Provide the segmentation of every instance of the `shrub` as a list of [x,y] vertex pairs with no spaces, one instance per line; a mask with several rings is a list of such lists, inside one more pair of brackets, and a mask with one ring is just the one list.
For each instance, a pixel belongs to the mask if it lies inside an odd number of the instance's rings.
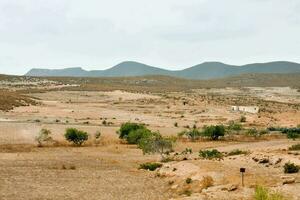
[[143,129],[145,128],[144,125],[135,123],[134,123],[129,122],[122,124],[120,128],[117,133],[118,133],[120,138],[123,139],[124,139],[128,136],[131,131],[134,131],[139,129]]
[[188,138],[192,141],[194,141],[198,139],[199,139],[200,135],[201,137],[201,132],[197,129],[196,128],[189,130],[184,132],[184,133],[187,137]]
[[97,131],[94,136],[95,139],[95,143],[98,144],[99,144],[101,137],[101,132],[99,131]]
[[287,162],[289,163],[285,163],[284,168],[284,173],[298,173],[300,168],[300,167],[296,165],[293,163]]
[[288,131],[287,134],[287,138],[294,140],[295,140],[300,137],[300,134],[294,131]]
[[191,184],[192,183],[192,179],[190,178],[188,178],[184,181],[188,184]]
[[178,127],[178,123],[176,121],[174,124],[175,127]]
[[130,144],[138,144],[141,139],[147,137],[149,137],[151,135],[151,131],[145,128],[141,128],[141,129],[134,130],[130,132],[126,138],[127,142]]
[[254,199],[257,200],[283,200],[285,199],[282,194],[281,194],[277,192],[271,192],[266,188],[262,186],[257,186],[255,189]]
[[291,145],[293,146],[289,147],[289,150],[296,151],[300,151],[300,142],[299,144]]
[[66,131],[65,135],[64,135],[67,141],[72,142],[76,145],[79,146],[81,146],[87,139],[88,141],[88,133],[83,131],[78,130],[74,128],[68,128]]
[[167,138],[163,138],[160,134],[156,132],[152,132],[149,136],[150,137],[145,137],[140,140],[138,145],[142,150],[144,154],[158,153],[163,157],[164,154],[168,153],[173,150],[173,141]]
[[245,155],[249,154],[249,152],[247,151],[243,151],[239,149],[237,149],[230,151],[227,155],[227,156],[231,156],[244,154]]
[[39,133],[38,132],[38,137],[37,135],[35,139],[38,143],[38,146],[41,147],[43,146],[43,143],[47,142],[52,141],[52,137],[49,135],[51,135],[51,131],[47,129],[41,129]]
[[229,130],[239,131],[243,129],[242,124],[236,123],[234,121],[230,121],[229,126],[226,128]]
[[150,170],[150,171],[154,171],[158,168],[162,167],[162,164],[160,163],[153,163],[150,162],[141,164],[140,165],[139,169]]
[[199,156],[202,158],[211,160],[212,159],[219,159],[223,158],[223,154],[217,150],[215,149],[211,150],[200,150],[199,152]]
[[218,137],[223,137],[225,134],[225,127],[223,125],[219,125],[213,126],[214,125],[210,126],[204,127],[204,130],[202,134],[207,137],[208,137],[212,140],[217,140],[220,138]]
[[245,116],[241,116],[240,118],[240,122],[242,122],[242,123],[246,122],[246,117]]
[[259,137],[260,135],[257,129],[256,128],[252,128],[247,131],[247,135],[255,137]]

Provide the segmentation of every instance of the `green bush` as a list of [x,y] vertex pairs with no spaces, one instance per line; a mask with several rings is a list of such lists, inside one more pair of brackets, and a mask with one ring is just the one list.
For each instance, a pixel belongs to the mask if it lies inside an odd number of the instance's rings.
[[294,140],[295,140],[300,137],[300,134],[294,131],[288,131],[287,134],[287,138]]
[[202,131],[203,136],[208,137],[212,140],[217,140],[220,138],[218,137],[223,137],[225,134],[225,127],[222,125],[215,125],[217,126],[211,125],[213,126],[208,126],[204,127],[203,133]]
[[223,154],[217,150],[215,149],[211,150],[200,150],[199,152],[199,156],[204,159],[210,159],[208,160],[215,159],[219,159],[223,158]]
[[76,145],[79,146],[81,146],[84,142],[88,140],[88,133],[83,131],[78,130],[75,128],[68,128],[66,131],[65,135],[64,135],[67,141],[72,142]]
[[146,137],[150,137],[151,133],[151,131],[145,128],[141,128],[141,129],[134,130],[130,132],[126,138],[127,142],[130,144],[138,144],[141,139]]
[[300,168],[300,167],[296,165],[293,163],[287,162],[289,163],[285,163],[284,168],[284,173],[298,173]]
[[126,138],[132,130],[133,131],[140,129],[145,129],[145,126],[144,125],[135,123],[128,122],[123,124],[122,124],[120,128],[117,132],[118,133],[120,138],[122,139],[126,139]]
[[300,142],[299,144],[292,145],[290,148],[289,146],[289,150],[294,151],[300,151]]
[[141,164],[140,165],[139,169],[150,170],[150,171],[154,171],[158,168],[162,167],[162,164],[160,163],[155,163],[150,162]]

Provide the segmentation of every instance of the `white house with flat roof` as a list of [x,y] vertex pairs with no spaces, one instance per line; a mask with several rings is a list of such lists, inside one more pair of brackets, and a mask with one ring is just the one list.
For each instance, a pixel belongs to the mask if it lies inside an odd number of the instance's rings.
[[231,110],[237,112],[245,112],[252,113],[254,114],[259,112],[259,107],[257,106],[231,106]]

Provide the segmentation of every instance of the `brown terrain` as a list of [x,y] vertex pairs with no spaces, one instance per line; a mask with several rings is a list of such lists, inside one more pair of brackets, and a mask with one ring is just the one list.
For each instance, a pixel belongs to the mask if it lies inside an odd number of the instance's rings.
[[[199,127],[222,124],[227,125],[233,121],[238,123],[242,115],[246,117],[246,122],[241,123],[244,129],[254,128],[264,130],[269,127],[295,127],[300,124],[300,108],[299,75],[292,76],[288,81],[284,81],[285,75],[278,84],[272,84],[277,76],[255,82],[256,78],[249,75],[249,83],[243,85],[242,79],[234,78],[212,81],[191,81],[166,77],[118,78],[114,79],[46,78],[35,78],[0,76],[0,200],[25,199],[85,199],[89,200],[110,199],[224,199],[253,199],[255,187],[259,184],[283,195],[285,199],[300,199],[300,173],[284,174],[283,165],[289,161],[300,166],[300,153],[287,149],[300,141],[287,139],[285,135],[278,132],[272,132],[258,137],[254,137],[241,133],[228,135],[218,141],[211,141],[204,139],[190,141],[186,138],[178,138],[174,146],[174,158],[169,162],[164,162],[162,167],[153,172],[139,169],[139,165],[146,162],[160,162],[160,155],[144,155],[136,145],[130,145],[120,139],[116,133],[122,123],[129,122],[144,123],[151,131],[158,131],[164,136],[177,137],[178,133],[194,126]],[[76,147],[65,141],[64,136],[65,130],[71,127],[86,131],[92,136],[99,130],[102,134],[100,141],[97,145],[92,137],[81,147]],[[199,151],[214,148],[222,152],[229,152],[236,149],[247,151],[245,155],[226,156],[222,159],[204,160],[199,157]],[[43,127],[51,131],[54,142],[43,147],[38,147],[35,138]],[[258,106],[261,112],[254,114],[231,111],[233,105],[250,106]],[[242,187],[240,169],[246,167],[245,184]],[[185,155],[179,154],[187,148],[191,148],[193,153]]]

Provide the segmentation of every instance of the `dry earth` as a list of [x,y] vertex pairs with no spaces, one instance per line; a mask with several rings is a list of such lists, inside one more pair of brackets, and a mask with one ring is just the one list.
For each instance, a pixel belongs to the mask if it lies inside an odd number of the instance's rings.
[[[143,155],[141,151],[134,146],[125,144],[119,140],[116,132],[122,123],[129,121],[141,123],[145,123],[151,130],[158,130],[164,135],[175,135],[187,127],[195,124],[199,127],[210,124],[225,124],[232,120],[238,120],[244,114],[247,119],[245,127],[265,128],[270,125],[279,126],[295,126],[300,123],[299,92],[289,88],[228,88],[224,89],[204,89],[185,92],[176,92],[145,94],[120,91],[103,92],[99,91],[51,91],[29,94],[39,103],[35,105],[17,107],[8,112],[0,112],[0,199],[6,200],[25,199],[159,199],[252,199],[255,185],[260,184],[282,192],[289,199],[300,199],[300,178],[299,173],[286,177],[281,166],[286,162],[291,161],[300,165],[300,156],[285,149],[298,142],[285,139],[281,136],[272,136],[257,140],[235,140],[214,142],[206,141],[191,142],[183,141],[178,141],[175,147],[175,152],[180,152],[187,148],[192,148],[194,153],[185,160],[166,163],[159,171],[153,172],[138,170],[139,164],[149,161],[158,161],[160,156],[152,155]],[[97,147],[90,139],[85,146],[79,148],[73,147],[64,141],[63,134],[67,127],[73,127],[87,131],[92,135],[99,130],[103,135],[100,143]],[[225,152],[235,149],[248,150],[251,154],[228,157],[221,161],[203,160],[199,159],[197,151],[209,148],[215,148]],[[47,147],[37,148],[34,138],[43,127],[51,130],[53,137],[59,143]],[[250,97],[252,102],[261,104],[262,111],[258,114],[238,113],[230,111],[230,106],[237,103],[246,105]],[[204,176],[212,176],[214,185],[206,189],[199,187]],[[245,187],[241,187],[239,167],[246,167],[245,182]],[[263,165],[255,162],[254,158],[261,159],[267,157],[270,161]],[[283,185],[284,180],[293,178],[295,183]],[[185,182],[186,178],[191,178],[194,182],[189,186]],[[185,191],[192,192],[189,197]],[[176,121],[179,127],[173,126]]]

